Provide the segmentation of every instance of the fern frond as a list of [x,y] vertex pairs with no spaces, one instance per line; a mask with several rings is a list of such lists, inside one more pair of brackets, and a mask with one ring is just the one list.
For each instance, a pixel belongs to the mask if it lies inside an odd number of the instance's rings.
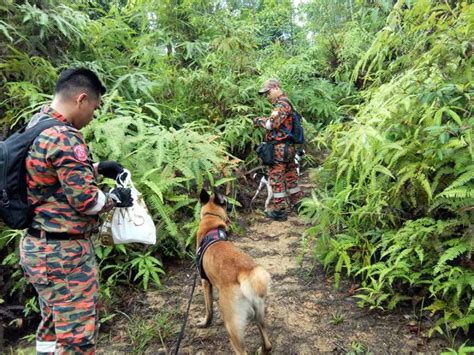
[[[467,171],[461,175],[444,190],[445,191],[449,191],[466,184],[468,182],[474,179],[474,164],[466,168]],[[474,185],[470,187],[474,187]]]
[[447,262],[452,260],[461,255],[469,250],[469,246],[465,243],[460,244],[452,247],[448,249],[443,253],[434,269],[433,268],[433,273],[434,275],[440,273],[441,271],[445,266]]
[[431,201],[432,197],[432,190],[430,184],[430,183],[425,175],[421,173],[420,173],[416,175],[416,179],[420,184],[422,186],[428,197],[428,200]]
[[450,198],[461,199],[470,199],[474,198],[474,187],[470,186],[465,186],[467,187],[453,188],[447,191],[446,189],[435,198],[439,198],[444,197]]
[[[153,210],[157,211],[159,215],[165,223],[167,229],[171,236],[176,236],[178,233],[178,228],[175,222],[171,218],[172,214],[172,210],[165,206],[160,199],[156,196],[152,196],[148,199]],[[161,233],[158,230],[157,233]]]
[[455,329],[458,328],[462,328],[466,330],[472,325],[474,324],[474,314],[471,313],[458,319],[450,324],[451,327]]

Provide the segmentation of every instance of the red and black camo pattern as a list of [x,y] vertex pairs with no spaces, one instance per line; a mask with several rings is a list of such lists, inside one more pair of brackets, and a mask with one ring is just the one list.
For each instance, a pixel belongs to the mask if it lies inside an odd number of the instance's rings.
[[[281,143],[275,145],[275,164],[269,168],[269,177],[273,192],[276,196],[273,197],[274,208],[277,210],[285,208],[286,197],[279,197],[278,194],[287,196],[287,192],[291,189],[296,189],[298,186],[298,177],[296,167],[294,160],[295,154],[295,146],[289,142],[283,143],[289,137],[282,128],[285,128],[286,132],[291,132],[293,123],[292,108],[286,96],[282,95],[276,99],[271,115],[268,117],[258,117],[254,120],[254,124],[258,127],[267,128],[267,122],[271,119],[271,130],[267,130],[265,141],[276,141]],[[293,193],[289,193],[290,202],[294,205],[300,201],[302,197],[302,191]]]
[[[89,159],[79,159],[75,150],[79,147],[81,152],[89,152],[80,131],[68,124],[61,126],[56,126],[45,130],[37,137],[31,147],[26,161],[28,196],[30,203],[35,204],[41,201],[35,209],[35,215],[32,226],[34,228],[51,232],[65,232],[75,234],[85,233],[90,231],[97,221],[97,217],[83,214],[86,210],[91,208],[97,203],[98,189],[92,165]],[[55,111],[47,107],[42,110],[47,115],[63,122],[67,122],[65,118]],[[48,193],[53,193],[47,200],[42,201],[43,196]]]
[[267,132],[265,138],[266,141],[283,141],[288,138],[288,134],[283,131],[282,128],[283,127],[288,131],[286,132],[291,132],[293,123],[292,110],[291,106],[288,102],[288,98],[283,95],[278,97],[272,111],[271,115],[268,117],[260,117],[256,118],[254,122],[256,126],[266,128],[266,122],[271,119],[272,121],[272,130]]
[[[269,167],[268,175],[269,175],[270,182],[274,195],[276,194],[288,192],[288,190],[293,189],[298,187],[298,182],[297,167],[294,161],[295,155],[295,145],[282,143],[275,145],[275,158],[276,162],[273,166]],[[277,197],[278,195],[273,197],[273,202],[275,210],[284,209],[286,198],[284,197]],[[299,191],[293,194],[289,193],[289,197],[292,205],[298,203],[302,198],[302,192]]]
[[39,296],[38,300],[41,312],[42,319],[38,327],[36,338],[37,340],[42,341],[49,342],[56,341],[56,336],[54,327],[53,316],[52,308],[48,306],[48,304]]
[[97,316],[96,307],[98,299],[98,287],[95,254],[90,240],[85,239],[73,240],[48,240],[27,235],[21,240],[20,251],[20,261],[26,277],[38,292],[42,315],[42,319],[37,332],[37,341],[56,341],[59,354],[86,353],[93,353],[97,330]]

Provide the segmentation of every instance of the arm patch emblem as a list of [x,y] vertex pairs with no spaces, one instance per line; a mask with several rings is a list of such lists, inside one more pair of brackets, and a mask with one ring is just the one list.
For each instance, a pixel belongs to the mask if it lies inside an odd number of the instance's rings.
[[87,151],[83,145],[75,145],[73,149],[74,155],[76,158],[78,160],[82,162],[87,161],[88,157]]

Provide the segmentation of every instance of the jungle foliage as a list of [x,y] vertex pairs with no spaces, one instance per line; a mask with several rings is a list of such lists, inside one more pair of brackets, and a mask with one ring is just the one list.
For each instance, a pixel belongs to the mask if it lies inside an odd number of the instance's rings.
[[315,179],[319,184],[306,204],[304,212],[315,224],[307,233],[314,254],[334,275],[338,286],[341,274],[352,275],[361,280],[358,296],[361,304],[380,309],[392,309],[402,302],[410,301],[435,315],[433,326],[429,333],[454,334],[460,329],[467,333],[474,320],[474,304],[472,297],[474,282],[474,265],[472,259],[474,244],[474,168],[472,98],[474,92],[472,77],[472,55],[473,7],[464,3],[425,1],[398,1],[386,19],[383,28],[375,34],[368,48],[358,57],[350,78],[361,85],[356,104],[349,104],[346,109],[354,114],[350,122],[330,124],[317,142],[331,151],[322,169],[316,172]]
[[[165,257],[183,257],[191,251],[198,207],[196,193],[202,186],[231,184],[236,195],[236,173],[258,164],[253,149],[262,137],[252,126],[252,118],[270,110],[268,104],[255,94],[264,79],[277,76],[304,118],[310,151],[324,150],[330,153],[322,168],[312,171],[317,187],[305,202],[303,212],[314,224],[305,237],[308,249],[339,279],[342,272],[362,280],[358,296],[362,304],[385,309],[410,300],[438,315],[432,331],[466,330],[474,322],[472,294],[474,279],[472,261],[473,238],[472,43],[473,6],[465,2],[438,0],[308,0],[296,7],[291,0],[135,0],[21,1],[3,0],[0,4],[0,136],[6,136],[23,124],[39,106],[48,102],[60,69],[72,66],[86,66],[98,72],[109,90],[94,122],[83,131],[95,159],[117,159],[132,171],[137,188],[143,192],[158,227],[158,244],[144,251],[137,247],[97,247],[103,293],[110,298],[117,283],[148,288],[151,282],[159,285]],[[36,308],[21,277],[16,251],[20,233],[0,227],[0,251],[4,281],[0,280],[0,314],[14,328]],[[17,307],[26,304],[22,317]]]
[[[288,47],[290,33],[296,35],[296,27],[291,20],[293,10],[290,1],[247,2],[207,1],[2,1],[0,5],[0,113],[1,125],[0,136],[5,137],[29,119],[40,106],[49,102],[59,71],[70,66],[86,66],[96,71],[107,86],[108,92],[94,122],[83,131],[94,159],[114,159],[120,161],[132,172],[136,186],[144,195],[159,231],[157,245],[144,251],[138,247],[96,247],[102,284],[101,290],[106,299],[111,299],[112,291],[118,284],[135,285],[147,289],[151,284],[160,285],[164,258],[183,257],[192,251],[198,209],[197,192],[203,186],[232,186],[234,179],[232,171],[238,168],[257,164],[253,146],[261,140],[261,134],[252,127],[252,117],[267,110],[270,106],[255,93],[263,81],[270,76],[277,76],[286,81],[296,103],[307,97],[313,100],[306,105],[308,119],[315,111],[327,122],[337,116],[335,101],[344,94],[323,78],[312,83],[307,76],[319,62],[314,59],[301,68],[299,64],[309,58],[305,52],[294,56]],[[37,306],[22,278],[18,263],[17,246],[21,233],[0,227],[0,254],[2,258],[2,273],[0,303],[1,317],[13,327],[36,316]],[[18,312],[26,304],[23,316]],[[312,85],[300,85],[305,80]],[[101,184],[106,185],[112,182],[104,180]]]

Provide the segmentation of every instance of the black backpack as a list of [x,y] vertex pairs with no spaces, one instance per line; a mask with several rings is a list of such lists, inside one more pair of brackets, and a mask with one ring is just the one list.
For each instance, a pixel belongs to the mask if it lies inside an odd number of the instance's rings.
[[257,147],[256,152],[258,156],[261,160],[263,165],[269,166],[273,166],[275,163],[275,150],[274,146],[275,142],[273,141],[269,142],[265,141],[266,142],[263,142]]
[[30,226],[33,216],[34,207],[28,203],[27,196],[26,168],[25,163],[30,147],[38,135],[44,130],[53,126],[63,125],[65,124],[55,119],[46,118],[50,116],[39,113],[46,119],[39,118],[37,124],[30,128],[24,127],[5,140],[0,142],[0,217],[8,227],[16,229],[23,229]]
[[289,100],[284,99],[283,101],[287,102],[291,107],[292,109],[292,114],[293,120],[292,131],[290,132],[286,129],[283,126],[282,129],[288,136],[291,141],[296,144],[304,144],[305,140],[304,137],[304,133],[302,125],[302,118],[300,114],[295,110],[293,106]]

